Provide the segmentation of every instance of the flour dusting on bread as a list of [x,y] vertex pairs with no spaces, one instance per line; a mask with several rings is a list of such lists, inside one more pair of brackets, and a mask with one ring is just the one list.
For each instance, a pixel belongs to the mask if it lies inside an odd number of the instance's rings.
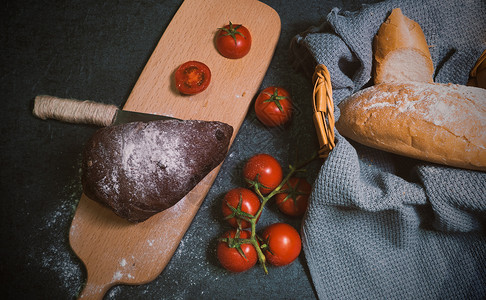
[[369,146],[403,155],[438,163],[477,170],[486,170],[486,89],[452,84],[446,84],[415,82],[406,83],[384,83],[367,88],[356,93],[344,101],[339,106],[341,115],[335,126],[342,135]]
[[183,121],[177,120],[164,120],[166,121],[136,122],[102,128],[95,133],[87,145],[83,155],[83,170],[82,179],[84,192],[90,198],[108,206],[118,215],[132,222],[144,221],[151,216],[172,206],[180,200],[191,190],[213,169],[222,162],[227,152],[233,129],[230,125],[224,123],[192,120]]

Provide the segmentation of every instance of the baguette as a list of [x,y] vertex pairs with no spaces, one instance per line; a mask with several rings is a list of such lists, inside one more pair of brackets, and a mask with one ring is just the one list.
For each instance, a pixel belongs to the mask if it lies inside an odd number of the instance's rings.
[[389,82],[405,82],[410,81],[433,82],[434,66],[425,36],[419,24],[404,16],[400,8],[394,8],[387,19],[381,26],[373,41],[374,64],[373,66],[374,84]]
[[356,93],[343,101],[339,106],[341,114],[336,127],[340,134],[368,146],[397,154],[444,165],[475,170],[486,171],[486,90],[481,88],[450,84],[408,82],[410,83],[384,83],[367,88]]

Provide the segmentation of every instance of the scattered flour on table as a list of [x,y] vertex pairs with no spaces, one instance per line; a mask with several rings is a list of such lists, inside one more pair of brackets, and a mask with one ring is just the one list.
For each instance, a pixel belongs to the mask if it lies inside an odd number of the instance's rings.
[[70,247],[68,238],[69,230],[73,214],[81,196],[82,190],[81,184],[79,178],[75,178],[69,185],[63,188],[57,208],[41,219],[42,223],[33,234],[41,234],[47,237],[44,243],[31,248],[32,250],[29,256],[30,264],[40,265],[41,269],[50,274],[54,274],[57,278],[57,284],[61,287],[66,290],[66,295],[70,295],[74,297],[80,290],[83,283],[83,276],[82,265],[77,259]]

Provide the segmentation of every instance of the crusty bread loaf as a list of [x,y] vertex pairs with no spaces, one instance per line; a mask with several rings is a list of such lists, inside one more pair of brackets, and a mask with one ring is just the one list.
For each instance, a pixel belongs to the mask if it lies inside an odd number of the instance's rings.
[[83,191],[88,197],[109,207],[119,216],[133,222],[141,222],[153,215],[174,205],[190,191],[213,169],[221,163],[226,155],[233,130],[230,125],[220,122],[216,122],[189,120],[185,121],[175,120],[136,122],[101,128],[95,133],[87,144],[83,153],[82,176]]
[[450,84],[424,83],[411,82],[407,83],[385,83],[369,87],[354,94],[339,104],[341,114],[336,126],[337,130],[344,136],[371,147],[418,159],[451,166],[476,170],[486,171],[486,90],[481,88]]
[[389,82],[405,82],[410,81],[433,82],[433,78],[434,68],[430,53],[425,36],[419,24],[404,16],[400,8],[394,8],[387,19],[381,26],[373,41],[374,65],[373,64],[374,76],[374,84]]

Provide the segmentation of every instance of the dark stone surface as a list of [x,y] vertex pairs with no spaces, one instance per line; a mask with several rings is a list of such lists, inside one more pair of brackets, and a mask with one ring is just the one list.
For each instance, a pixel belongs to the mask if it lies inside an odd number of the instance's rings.
[[[2,114],[0,137],[1,241],[0,269],[2,278],[2,295],[4,299],[71,299],[79,293],[86,276],[84,267],[69,248],[68,233],[74,210],[82,192],[80,177],[81,149],[96,129],[92,126],[74,125],[37,119],[31,114],[33,97],[40,94],[91,100],[122,106],[166,27],[182,2],[178,0],[144,1],[119,0],[115,1],[8,1],[3,4],[0,43]],[[219,210],[220,199],[228,189],[244,184],[240,176],[243,162],[258,151],[273,154],[284,166],[311,155],[317,144],[311,117],[311,84],[308,78],[294,72],[289,63],[289,44],[292,37],[322,20],[333,7],[358,8],[356,1],[289,1],[265,0],[279,13],[282,23],[282,31],[275,55],[261,86],[282,85],[291,92],[297,107],[295,119],[288,128],[268,130],[260,124],[251,109],[213,186],[168,266],[153,282],[138,286],[116,286],[107,293],[105,299],[127,299],[262,298],[311,299],[316,297],[303,253],[292,265],[279,268],[270,267],[267,277],[259,266],[241,274],[229,274],[218,265],[215,255],[215,240],[225,229]],[[301,220],[284,218],[271,203],[262,216],[259,228],[277,221],[285,221],[299,228]],[[318,162],[310,166],[306,175],[311,183],[320,167]]]

